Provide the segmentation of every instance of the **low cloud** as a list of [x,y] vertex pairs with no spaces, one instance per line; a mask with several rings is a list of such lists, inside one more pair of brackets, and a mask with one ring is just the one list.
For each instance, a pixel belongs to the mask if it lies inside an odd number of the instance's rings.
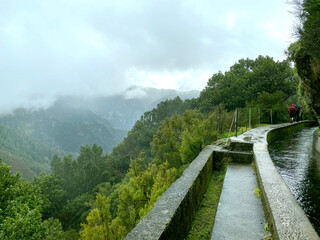
[[99,0],[87,1],[69,0],[71,1],[12,0],[1,2],[0,13],[0,113],[18,107],[48,106],[60,95],[81,95],[85,96],[108,95],[121,92],[133,85],[163,88],[171,88],[187,90],[194,89],[202,90],[210,75],[220,70],[225,71],[240,58],[254,58],[260,55],[269,55],[279,60],[285,58],[283,51],[289,44],[293,17],[288,11],[291,6],[277,0],[270,1],[263,3],[251,0],[218,2],[209,0],[199,1],[157,1],[153,0],[131,1],[105,1]]

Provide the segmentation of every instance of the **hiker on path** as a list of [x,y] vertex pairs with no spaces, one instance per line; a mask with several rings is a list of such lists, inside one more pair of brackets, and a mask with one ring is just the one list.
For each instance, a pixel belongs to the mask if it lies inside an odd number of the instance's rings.
[[290,116],[290,122],[292,123],[294,120],[296,109],[293,103],[290,108],[289,107],[288,112]]
[[296,104],[298,105],[295,105],[296,112],[295,113],[295,121],[299,122],[301,120],[300,117],[300,112],[301,108],[300,105]]

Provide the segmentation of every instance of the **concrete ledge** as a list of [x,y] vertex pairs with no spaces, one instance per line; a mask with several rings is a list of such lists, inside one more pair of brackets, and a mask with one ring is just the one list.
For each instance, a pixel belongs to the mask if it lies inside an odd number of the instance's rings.
[[[224,158],[229,158],[230,163],[252,163],[253,161],[252,145],[251,148],[251,152],[238,151],[234,151],[227,149],[225,149],[219,146],[212,146],[213,150],[213,159],[217,160],[215,161],[214,162],[214,169],[219,169],[219,168],[221,164],[221,160]],[[248,149],[247,147],[243,149]]]
[[131,239],[136,240],[175,239],[185,239],[203,196],[206,191],[213,172],[213,146],[207,146],[189,166],[184,172],[182,176],[173,183],[156,203],[152,209],[125,238],[127,240]]
[[[275,125],[253,129],[241,135],[237,139],[233,138],[230,145],[233,150],[227,150],[217,146],[207,146],[189,166],[184,172],[182,176],[173,183],[156,203],[153,208],[124,239],[129,240],[185,239],[189,231],[190,227],[212,175],[213,169],[219,165],[224,157],[230,157],[232,162],[250,162],[254,158],[256,165],[256,169],[265,209],[267,219],[271,223],[275,239],[319,239],[318,236],[304,212],[297,202],[275,167],[269,155],[267,146],[269,141],[280,133],[284,133],[297,130],[310,125],[314,125],[314,122],[309,122],[305,121],[300,123]],[[251,152],[242,152],[243,150]]]
[[182,176],[173,183],[155,204],[151,211],[149,212],[125,238],[127,240],[134,240],[185,239],[189,231],[197,210],[201,203],[203,196],[207,190],[208,185],[212,175],[213,169],[219,168],[224,157],[228,157],[230,162],[241,163],[251,163],[253,160],[253,154],[245,152],[231,151],[218,146],[207,146],[189,166],[184,172]]
[[251,141],[254,141],[253,152],[256,165],[256,169],[258,177],[258,181],[262,194],[262,199],[265,206],[266,217],[271,225],[274,239],[320,239],[303,210],[300,206],[291,192],[278,172],[271,159],[267,148],[268,142],[278,135],[296,131],[305,127],[314,125],[314,122],[304,121],[304,122],[292,124],[282,124],[258,128],[252,130],[244,134],[240,138],[244,139],[250,137]]

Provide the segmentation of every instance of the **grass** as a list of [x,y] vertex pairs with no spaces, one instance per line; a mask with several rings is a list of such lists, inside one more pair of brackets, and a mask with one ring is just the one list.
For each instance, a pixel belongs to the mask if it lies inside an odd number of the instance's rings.
[[254,189],[254,193],[256,197],[257,198],[261,198],[260,190],[258,186],[257,188]]
[[218,205],[221,192],[226,171],[226,168],[223,168],[223,170],[215,171],[209,183],[208,189],[206,193],[203,198],[202,202],[199,209],[193,222],[190,230],[186,239],[189,240],[208,240],[211,238],[211,234]]

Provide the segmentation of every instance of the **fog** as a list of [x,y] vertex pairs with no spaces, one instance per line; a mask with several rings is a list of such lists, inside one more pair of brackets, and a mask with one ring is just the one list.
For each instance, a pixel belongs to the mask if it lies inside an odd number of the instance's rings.
[[[208,0],[198,1],[184,0],[168,1],[143,0],[139,1],[127,0],[120,1],[92,0],[45,1],[39,0],[0,0],[0,113],[8,112],[17,107],[37,108],[50,106],[60,96],[73,95],[86,97],[119,93],[133,85],[137,86],[186,90],[201,90],[206,84],[209,77],[220,70],[225,71],[240,58],[255,58],[259,55],[268,55],[279,61],[285,58],[284,51],[293,40],[292,33],[294,16],[289,13],[291,6],[280,0],[260,1],[249,0],[239,1],[232,0],[220,1]],[[128,92],[127,98],[140,97],[143,92]]]

